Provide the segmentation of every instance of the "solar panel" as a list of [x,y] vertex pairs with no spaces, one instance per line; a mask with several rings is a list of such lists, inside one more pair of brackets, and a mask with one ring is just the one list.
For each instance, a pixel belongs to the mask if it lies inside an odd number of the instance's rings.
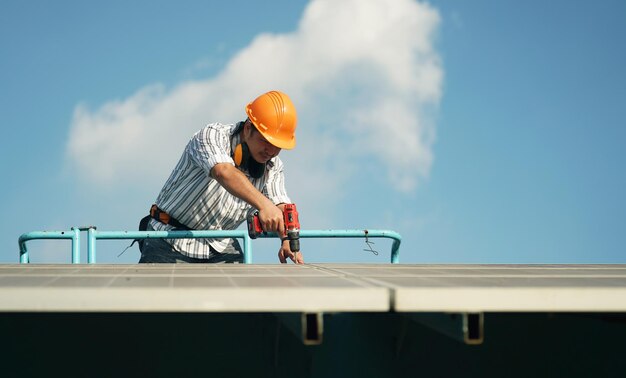
[[42,311],[49,312],[72,311],[159,312],[471,312],[548,311],[626,311],[626,265],[443,265],[309,264],[302,266],[289,265],[161,264],[119,265],[56,265],[22,264],[0,266],[0,311]]
[[385,288],[314,265],[297,266],[293,265],[212,265],[141,264],[143,265],[6,265],[0,268],[0,311],[129,311],[178,312],[182,311],[221,312],[284,312],[305,311],[309,312],[358,311],[389,311],[389,291]]

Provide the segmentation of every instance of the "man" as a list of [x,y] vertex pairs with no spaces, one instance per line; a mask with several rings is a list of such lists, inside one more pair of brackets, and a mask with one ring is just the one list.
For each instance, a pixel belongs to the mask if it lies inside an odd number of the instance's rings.
[[[143,219],[139,229],[156,230],[235,230],[246,218],[249,212],[258,210],[261,224],[265,231],[284,234],[285,228],[282,209],[284,205],[291,202],[286,192],[284,183],[283,164],[278,155],[281,149],[293,149],[296,143],[295,134],[297,119],[295,107],[287,95],[278,91],[271,91],[261,95],[246,106],[247,119],[234,125],[210,124],[195,134],[188,143],[178,163],[163,187],[148,217]],[[164,263],[185,262],[195,263],[234,262],[244,261],[241,247],[236,239],[145,239],[140,245],[141,254],[140,263],[160,262]],[[304,262],[301,253],[294,254],[290,249],[288,240],[283,240],[280,245],[278,256],[281,263],[286,263],[288,259],[300,264]]]

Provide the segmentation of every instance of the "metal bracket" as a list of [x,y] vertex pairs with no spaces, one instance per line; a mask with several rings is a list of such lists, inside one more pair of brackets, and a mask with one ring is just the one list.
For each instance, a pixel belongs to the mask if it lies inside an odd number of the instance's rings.
[[478,345],[483,343],[484,337],[484,314],[480,312],[478,313],[462,313],[458,314],[436,313],[416,313],[408,314],[410,319],[454,339],[469,345]]
[[323,338],[323,313],[274,313],[283,325],[297,338],[302,341],[304,345],[321,345]]

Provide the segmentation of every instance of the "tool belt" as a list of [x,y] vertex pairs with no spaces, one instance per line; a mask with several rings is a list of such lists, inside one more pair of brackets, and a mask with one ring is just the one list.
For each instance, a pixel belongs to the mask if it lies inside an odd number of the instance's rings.
[[[142,218],[140,221],[138,229],[140,231],[147,231],[147,227],[151,217],[152,218],[164,224],[168,224],[173,226],[177,230],[193,230],[186,226],[175,219],[165,212],[158,208],[157,204],[153,204],[150,210],[150,214]],[[144,239],[135,239],[127,248],[131,247],[137,241],[139,248],[142,253],[143,251],[143,247]]]
[[172,217],[164,211],[158,208],[157,204],[152,204],[150,211],[150,216],[154,219],[164,224],[173,226],[177,229],[186,230],[193,230]]

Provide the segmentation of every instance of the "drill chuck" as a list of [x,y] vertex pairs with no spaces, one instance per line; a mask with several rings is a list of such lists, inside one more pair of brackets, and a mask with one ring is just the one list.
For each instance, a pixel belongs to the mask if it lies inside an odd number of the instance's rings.
[[287,238],[289,241],[291,251],[295,253],[300,251],[300,249],[299,230],[288,230],[287,233]]

